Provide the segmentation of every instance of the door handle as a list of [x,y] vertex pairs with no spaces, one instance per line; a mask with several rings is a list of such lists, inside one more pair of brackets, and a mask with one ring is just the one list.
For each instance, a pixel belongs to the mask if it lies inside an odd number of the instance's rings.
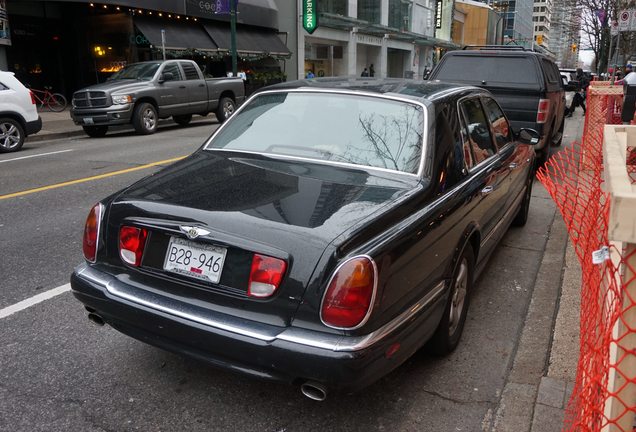
[[200,87],[205,87],[205,85],[201,83],[202,84],[197,85]]
[[185,89],[187,87],[184,85],[178,87],[181,89]]
[[514,162],[512,163],[510,163],[508,167],[509,167],[509,169],[513,170],[517,168],[518,166],[518,164]]
[[494,188],[493,186],[487,186],[480,191],[481,195],[484,196],[488,195],[493,192]]

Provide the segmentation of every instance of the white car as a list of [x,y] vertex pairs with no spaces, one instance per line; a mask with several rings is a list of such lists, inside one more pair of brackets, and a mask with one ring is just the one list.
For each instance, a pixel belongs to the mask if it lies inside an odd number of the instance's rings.
[[563,84],[564,88],[566,88],[565,95],[566,104],[565,102],[566,113],[568,111],[567,110],[571,105],[574,97],[575,91],[569,91],[567,90],[567,86],[571,79],[569,73],[561,71],[561,77]]
[[18,151],[22,146],[26,137],[40,131],[42,127],[42,122],[36,108],[35,101],[30,91],[16,78],[12,72],[0,71],[0,153],[11,152]]

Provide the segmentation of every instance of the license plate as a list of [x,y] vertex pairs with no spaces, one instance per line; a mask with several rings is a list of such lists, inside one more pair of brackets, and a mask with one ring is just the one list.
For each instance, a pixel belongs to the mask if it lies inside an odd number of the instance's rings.
[[89,117],[85,117],[84,119],[83,117],[83,123],[89,125],[95,124],[93,118]]
[[225,248],[188,241],[177,237],[171,237],[166,254],[164,265],[164,270],[180,274],[197,279],[218,283],[222,271],[227,250]]

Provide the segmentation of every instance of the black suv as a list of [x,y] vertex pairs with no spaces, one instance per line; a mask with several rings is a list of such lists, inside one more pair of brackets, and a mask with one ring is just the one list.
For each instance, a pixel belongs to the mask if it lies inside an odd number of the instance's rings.
[[431,73],[429,80],[441,80],[475,85],[489,90],[494,96],[505,112],[516,132],[523,128],[535,129],[541,136],[539,143],[535,145],[539,161],[543,162],[548,159],[550,145],[557,146],[561,145],[564,127],[565,96],[563,83],[557,66],[552,59],[540,53],[526,50],[518,46],[481,46],[477,47],[467,46],[463,50],[451,51],[444,55],[441,60]]

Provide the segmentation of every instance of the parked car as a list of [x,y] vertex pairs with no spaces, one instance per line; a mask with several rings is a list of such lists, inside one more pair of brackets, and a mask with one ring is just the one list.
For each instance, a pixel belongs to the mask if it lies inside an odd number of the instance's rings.
[[152,61],[130,64],[116,73],[106,82],[82,89],[74,93],[72,103],[71,116],[76,125],[81,125],[86,133],[92,137],[101,137],[107,133],[109,126],[132,123],[138,134],[150,134],[155,133],[159,119],[172,117],[177,124],[186,125],[191,121],[192,115],[206,115],[210,112],[214,112],[220,122],[225,121],[243,101],[245,96],[243,80],[239,78],[213,78],[205,79],[197,64],[190,60],[171,60],[167,61]]
[[576,88],[571,82],[570,74],[566,72],[561,72],[561,76],[562,82],[565,92],[565,98],[564,111],[567,115],[569,108],[572,104],[573,99],[576,92]]
[[445,54],[431,73],[430,79],[476,85],[489,90],[499,103],[516,131],[522,128],[532,128],[540,133],[541,138],[535,147],[541,162],[548,159],[550,145],[559,146],[563,137],[565,96],[558,67],[550,57],[540,53],[526,50],[522,47],[500,46],[466,47],[462,50],[452,51]]
[[17,151],[21,149],[27,136],[39,132],[42,127],[42,121],[37,111],[35,100],[30,90],[28,89],[15,77],[13,72],[0,71],[0,153],[13,152]]
[[260,378],[282,380],[300,386],[304,395],[322,401],[330,390],[356,391],[389,373],[429,341],[430,349],[439,354],[450,353],[460,342],[474,280],[510,224],[526,224],[532,188],[534,153],[532,146],[540,134],[527,128],[514,133],[501,108],[488,92],[475,87],[399,79],[329,78],[280,84],[252,96],[200,149],[185,159],[97,203],[89,213],[84,232],[83,249],[86,260],[71,276],[72,293],[85,305],[89,319],[165,349],[207,360],[211,364]]

